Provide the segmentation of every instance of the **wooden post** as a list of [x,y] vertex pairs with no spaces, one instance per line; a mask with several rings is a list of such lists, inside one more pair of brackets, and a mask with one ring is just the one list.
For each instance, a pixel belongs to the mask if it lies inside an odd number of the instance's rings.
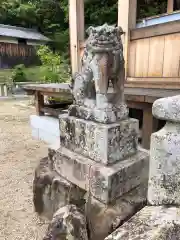
[[130,30],[136,28],[136,20],[137,4],[137,0],[118,0],[118,26],[121,26],[124,32],[125,32],[123,36],[122,35],[122,39],[124,50],[125,68],[125,76],[127,77],[128,56],[129,52],[130,32]]
[[167,7],[167,13],[172,13],[174,9],[174,0],[168,0]]
[[44,105],[44,96],[39,93],[41,92],[37,91],[35,93],[35,103],[36,113],[39,117],[40,116],[44,115],[44,111],[43,113],[41,110]]
[[7,97],[8,96],[8,92],[7,85],[5,82],[4,87],[4,96]]
[[80,56],[82,43],[84,42],[84,0],[69,0],[69,21],[70,37],[71,57],[72,74],[80,70]]
[[155,119],[152,114],[152,107],[147,107],[149,108],[144,109],[143,114],[143,118],[142,135],[142,147],[146,149],[148,149],[150,148],[150,144],[151,134],[156,131],[157,131],[158,127],[158,119]]

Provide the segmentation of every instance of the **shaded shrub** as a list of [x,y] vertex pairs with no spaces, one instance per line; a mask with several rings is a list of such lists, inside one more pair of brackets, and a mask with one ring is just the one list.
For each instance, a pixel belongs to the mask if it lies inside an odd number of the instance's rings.
[[11,78],[13,83],[20,82],[26,82],[27,80],[27,78],[25,72],[25,66],[22,64],[15,66],[12,73]]

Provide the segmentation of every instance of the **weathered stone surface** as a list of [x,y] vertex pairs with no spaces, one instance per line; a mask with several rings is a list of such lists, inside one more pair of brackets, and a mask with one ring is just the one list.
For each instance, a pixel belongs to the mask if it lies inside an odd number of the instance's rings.
[[55,142],[57,143],[51,144],[48,148],[48,161],[49,159],[48,163],[51,170],[53,170],[53,163],[54,159],[53,161],[55,154],[56,156],[56,153],[60,146],[59,143],[59,141]]
[[153,105],[152,112],[153,114],[156,118],[180,123],[180,95],[177,96],[165,98],[162,98],[155,101]]
[[179,240],[180,238],[180,209],[175,207],[168,207],[170,208],[159,206],[160,207],[156,207],[150,206],[152,207],[146,207],[144,208],[130,219],[130,220],[125,223],[119,228],[105,239],[106,240],[141,240],[139,239],[146,240]]
[[86,192],[80,189],[80,188],[64,179],[60,176],[56,172],[52,170],[49,164],[49,160],[48,158],[45,158],[41,159],[39,164],[37,168],[36,167],[35,175],[33,183],[33,199],[35,210],[39,215],[46,217],[51,220],[54,213],[59,207],[64,206],[69,203],[71,203],[79,205],[79,206],[84,204],[83,197],[85,193]]
[[72,117],[65,115],[60,115],[60,137],[61,145],[69,149],[74,152],[79,153],[97,162],[102,163],[106,165],[114,163],[123,159],[126,157],[136,153],[138,144],[138,120],[134,119],[129,119],[115,123],[107,125],[85,120]]
[[157,132],[152,134],[151,138],[150,159],[149,187],[148,188],[148,200],[150,204],[155,205],[173,204],[178,205],[180,204],[180,124],[173,123],[167,122],[163,129]]
[[75,205],[68,205],[66,206],[61,208],[55,213],[51,222],[48,227],[48,230],[45,237],[44,236],[43,240],[68,240],[66,239],[73,240],[88,240],[88,237],[86,227],[86,221],[85,216],[81,213],[79,211]]
[[102,240],[118,227],[125,221],[128,219],[140,209],[144,206],[146,202],[147,188],[147,181],[143,184],[142,184],[136,188],[129,192],[123,195],[123,196],[116,200],[112,203],[107,205],[102,203],[91,196],[88,195],[87,198],[86,211],[88,222],[88,227],[90,231],[90,240],[96,240],[94,239]]
[[149,158],[149,154],[145,151],[139,151],[134,155],[124,160],[110,166],[104,166],[100,164],[96,163],[92,160],[81,155],[73,152],[63,147],[60,147],[54,159],[54,168],[59,174],[67,179],[81,188],[91,192],[92,195],[101,201],[105,203],[110,202],[120,196],[137,186],[145,180],[148,176]]
[[69,109],[69,116],[75,116],[73,117],[81,118],[87,120],[93,121],[101,123],[109,124],[110,123],[114,123],[121,120],[127,119],[129,111],[126,104],[124,102],[123,104],[119,104],[117,108],[113,109],[112,108],[106,109],[102,109],[95,107],[87,107],[75,105],[72,105]]

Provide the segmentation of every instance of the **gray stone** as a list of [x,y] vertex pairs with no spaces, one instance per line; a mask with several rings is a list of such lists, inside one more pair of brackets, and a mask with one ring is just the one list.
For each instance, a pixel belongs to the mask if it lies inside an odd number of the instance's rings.
[[130,220],[125,223],[119,228],[105,239],[106,240],[141,240],[139,239],[145,240],[143,239],[152,240],[179,240],[180,238],[180,209],[175,207],[168,207],[170,208],[159,206],[160,207],[155,206],[157,207],[150,206],[152,207],[146,207],[144,208],[130,219]]
[[99,239],[97,240],[102,240],[118,227],[125,221],[128,219],[140,209],[143,208],[146,202],[147,188],[147,180],[145,183],[132,190],[118,199],[116,200],[112,203],[107,205],[102,203],[90,195],[88,193],[87,199],[86,210],[86,214],[88,221],[88,226],[90,233],[90,240]]
[[61,146],[65,147],[69,149],[74,152],[79,153],[97,162],[102,163],[106,165],[114,163],[123,159],[135,153],[136,153],[138,144],[138,120],[134,119],[129,119],[115,123],[109,124],[102,124],[73,117],[68,116],[65,114],[60,116],[60,136]]
[[60,207],[64,206],[69,203],[72,203],[80,206],[84,204],[83,198],[85,193],[85,191],[84,191],[63,178],[53,170],[51,169],[51,165],[49,164],[49,160],[48,158],[44,158],[40,160],[40,162],[35,171],[35,175],[33,183],[33,199],[35,210],[40,216],[45,217],[51,220],[54,213]]
[[149,154],[143,151],[139,151],[134,155],[124,160],[110,166],[104,166],[100,164],[96,163],[92,160],[81,155],[73,152],[63,147],[60,147],[54,159],[54,167],[57,172],[62,176],[86,191],[90,191],[93,196],[103,202],[106,203],[110,202],[120,196],[137,186],[145,180],[148,176],[149,158]]
[[180,204],[180,124],[171,122],[167,122],[163,129],[157,132],[152,134],[151,138],[150,157],[150,168],[149,179],[148,196],[148,200],[150,204],[155,205],[173,204],[178,205]]
[[177,96],[165,98],[162,98],[155,101],[153,105],[152,112],[153,114],[156,118],[171,121],[176,122],[180,122],[180,95]]
[[60,146],[59,141],[56,142],[56,143],[49,145],[48,150],[48,162],[50,169],[54,170],[53,169],[53,161],[54,157],[56,154],[56,153]]
[[79,118],[87,120],[94,121],[107,124],[116,122],[122,120],[127,119],[129,111],[126,104],[122,103],[124,104],[119,104],[117,108],[113,109],[111,108],[101,109],[96,107],[87,107],[76,105],[72,105],[69,109],[69,116],[73,116]]
[[48,227],[48,230],[43,240],[68,240],[66,239],[73,240],[88,240],[88,237],[86,227],[86,219],[84,215],[78,210],[76,206],[72,205],[68,205],[66,206],[61,208],[55,213],[51,222]]

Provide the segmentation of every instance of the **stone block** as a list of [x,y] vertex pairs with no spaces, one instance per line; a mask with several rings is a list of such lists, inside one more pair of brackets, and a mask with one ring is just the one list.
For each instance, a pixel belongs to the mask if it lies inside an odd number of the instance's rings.
[[105,166],[101,164],[97,163],[92,160],[81,155],[71,151],[61,146],[54,158],[54,169],[62,176],[86,191],[90,191],[93,196],[103,202],[106,203],[110,202],[120,196],[137,186],[142,182],[148,177],[149,157],[148,153],[143,151],[139,151],[134,155],[129,157],[125,160],[112,165],[113,166]]
[[105,239],[106,240],[135,240],[139,239],[158,240],[180,240],[180,209],[175,207],[169,207],[169,208],[161,206],[147,206],[140,211],[135,215],[133,217]]
[[146,203],[147,189],[147,180],[145,183],[140,185],[134,189],[127,193],[110,204],[104,204],[93,197],[87,193],[86,214],[88,221],[88,226],[90,234],[90,240],[98,239],[99,240],[103,240],[113,231],[117,229],[121,225],[128,219],[133,216],[136,212],[144,207]]
[[166,204],[167,205],[171,204],[180,205],[180,125],[177,123],[167,122],[163,129],[157,132],[152,134],[151,138],[150,157],[150,166],[149,179],[148,196],[148,200],[151,205],[162,205]]
[[65,147],[69,149],[74,152],[81,154],[97,162],[102,163],[106,165],[114,163],[122,160],[128,156],[136,153],[138,144],[138,120],[134,119],[129,119],[121,121],[116,123],[110,124],[102,124],[73,117],[65,115],[61,115],[60,120],[60,136],[61,146]]

